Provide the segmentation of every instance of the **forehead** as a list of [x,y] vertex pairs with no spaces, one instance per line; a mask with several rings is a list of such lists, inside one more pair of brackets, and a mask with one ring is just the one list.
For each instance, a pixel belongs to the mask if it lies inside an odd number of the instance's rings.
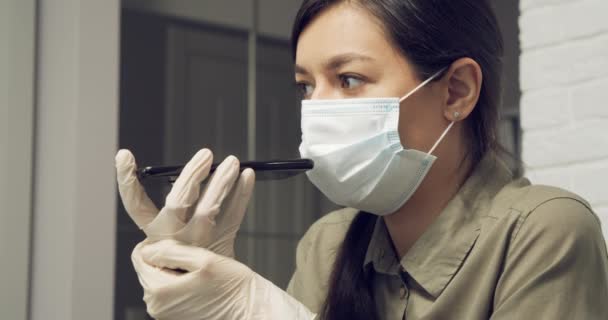
[[379,21],[371,14],[356,5],[347,2],[343,2],[327,9],[317,16],[302,32],[298,41],[296,56],[296,62],[301,65],[308,65],[327,60],[334,56],[349,52],[366,55],[378,60],[394,58],[396,51],[388,39]]

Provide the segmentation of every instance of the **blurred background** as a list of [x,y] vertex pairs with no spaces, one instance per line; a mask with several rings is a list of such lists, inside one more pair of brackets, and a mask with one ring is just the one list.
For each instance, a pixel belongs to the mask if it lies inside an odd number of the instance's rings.
[[[2,247],[0,319],[103,319],[132,320],[147,319],[140,286],[130,261],[131,250],[144,236],[127,215],[118,198],[114,184],[113,156],[118,147],[132,150],[141,166],[185,163],[200,148],[211,148],[218,162],[230,154],[242,160],[297,158],[300,139],[300,105],[295,92],[290,30],[301,0],[109,0],[100,2],[71,0],[4,0],[0,9],[0,54],[0,99],[4,132],[0,137],[1,169],[6,178],[1,190],[0,241]],[[492,0],[505,38],[504,92],[500,140],[513,156],[512,170],[532,177],[535,182],[548,183],[572,189],[589,198],[601,217],[608,218],[608,197],[600,183],[608,178],[608,138],[605,131],[608,69],[608,25],[596,13],[608,8],[604,0],[565,1],[555,4],[529,0]],[[295,249],[299,238],[316,219],[336,208],[301,175],[290,180],[257,182],[255,193],[237,240],[237,258],[284,289],[294,269]],[[146,180],[146,189],[160,207],[171,185],[164,180]],[[578,9],[581,19],[563,19]],[[581,109],[571,107],[581,99]]]

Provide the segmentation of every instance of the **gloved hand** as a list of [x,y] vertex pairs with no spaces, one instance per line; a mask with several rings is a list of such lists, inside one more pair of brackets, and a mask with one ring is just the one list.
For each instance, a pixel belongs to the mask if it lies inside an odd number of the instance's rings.
[[[238,261],[214,253],[206,249],[186,245],[174,240],[162,240],[154,243],[144,241],[137,245],[132,255],[132,260],[145,293],[144,297],[149,314],[156,319],[197,320],[243,319],[252,320],[311,320],[316,317],[300,303],[285,292]],[[179,273],[174,270],[184,270]]]
[[144,232],[149,240],[174,239],[190,244],[206,248],[228,257],[234,257],[234,240],[244,216],[252,192],[255,179],[254,172],[250,169],[243,171],[239,178],[239,161],[231,155],[222,162],[208,182],[201,194],[200,185],[208,176],[213,160],[212,152],[205,149],[198,152],[184,168],[166,198],[165,206],[159,211],[147,195],[136,175],[136,163],[132,154],[127,150],[120,150],[116,157],[117,176],[119,192],[126,210],[133,220]]
[[212,162],[212,153],[207,149],[197,153],[180,174],[168,196],[164,207],[159,211],[146,194],[135,174],[136,166],[134,158],[130,152],[121,149],[116,157],[117,176],[120,194],[127,212],[148,237],[136,247],[132,254],[132,261],[144,290],[144,297],[150,314],[157,319],[303,319],[307,320],[315,318],[306,308],[283,291],[242,264],[234,260],[234,242],[252,192],[255,178],[253,170],[246,170],[239,176],[239,161],[233,157],[228,157],[218,168],[207,184],[204,191],[200,194],[200,184],[207,178]]

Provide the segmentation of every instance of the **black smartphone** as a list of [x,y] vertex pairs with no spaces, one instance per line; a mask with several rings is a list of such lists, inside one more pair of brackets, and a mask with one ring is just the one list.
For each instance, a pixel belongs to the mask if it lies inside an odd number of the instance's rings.
[[[256,174],[256,180],[281,180],[289,178],[313,169],[314,165],[313,161],[309,159],[297,159],[293,160],[254,161],[240,162],[240,170],[242,171],[247,168],[253,169]],[[184,164],[177,166],[151,166],[137,169],[137,174],[140,180],[153,177],[161,177],[168,178],[170,182],[174,182],[182,171]],[[217,168],[220,163],[213,163],[209,173],[212,174]]]

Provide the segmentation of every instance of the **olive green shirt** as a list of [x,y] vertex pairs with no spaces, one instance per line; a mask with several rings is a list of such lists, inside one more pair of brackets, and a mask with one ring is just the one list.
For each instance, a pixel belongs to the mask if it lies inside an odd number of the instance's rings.
[[[608,319],[608,256],[599,221],[586,201],[571,193],[552,187],[531,185],[526,178],[513,180],[508,169],[494,156],[487,156],[440,215],[418,240],[402,259],[398,259],[383,219],[378,217],[362,267],[371,274],[373,292],[379,318],[383,320],[412,319]],[[347,208],[326,215],[311,226],[298,245],[295,272],[289,284],[288,292],[314,312],[319,313],[326,297],[334,260],[351,222],[359,211]]]

